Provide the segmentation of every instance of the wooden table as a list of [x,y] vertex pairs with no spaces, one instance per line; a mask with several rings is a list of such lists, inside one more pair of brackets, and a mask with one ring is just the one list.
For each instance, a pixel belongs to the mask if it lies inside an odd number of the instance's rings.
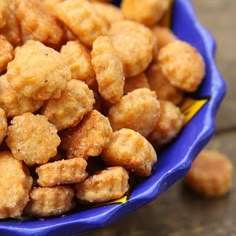
[[[109,227],[90,233],[85,234],[85,236],[183,236],[236,236],[236,181],[234,181],[234,186],[232,192],[227,196],[221,199],[213,200],[204,200],[187,191],[181,182],[172,187],[150,204],[145,206]],[[235,18],[236,10],[236,0],[193,0],[198,15],[201,21],[214,35],[218,43],[217,61],[220,69],[228,85],[228,91],[217,117],[217,129],[216,134],[207,147],[217,149],[230,156],[236,166],[236,159],[234,156],[236,152],[236,108],[235,104],[236,100],[236,86],[234,86],[236,78],[236,22]]]

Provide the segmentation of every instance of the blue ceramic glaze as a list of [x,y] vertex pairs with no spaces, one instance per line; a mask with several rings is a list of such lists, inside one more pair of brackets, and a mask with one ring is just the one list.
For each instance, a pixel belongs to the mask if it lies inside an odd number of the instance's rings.
[[213,38],[210,34],[198,21],[190,1],[184,0],[175,0],[174,9],[174,18],[172,28],[176,35],[181,39],[188,42],[197,48],[205,58],[207,74],[205,79],[195,96],[198,97],[210,97],[209,101],[185,127],[177,139],[173,142],[158,156],[159,160],[156,166],[154,167],[152,176],[148,178],[134,188],[128,200],[125,204],[115,204],[93,208],[79,212],[59,217],[42,220],[28,220],[24,221],[16,220],[0,221],[0,234],[6,236],[27,235],[31,236],[36,235],[44,236],[42,235],[59,236],[57,235],[69,236],[106,226],[132,211],[151,201],[170,186],[183,177],[186,173],[195,157],[209,140],[214,131],[214,120],[217,109],[226,91],[226,85],[214,62],[215,42]]

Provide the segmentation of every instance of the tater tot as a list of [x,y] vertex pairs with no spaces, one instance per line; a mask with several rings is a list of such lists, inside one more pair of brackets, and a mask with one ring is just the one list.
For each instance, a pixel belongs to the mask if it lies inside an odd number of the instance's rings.
[[104,99],[113,104],[117,103],[123,95],[124,91],[124,81],[125,79],[122,64],[113,46],[111,39],[107,36],[100,36],[95,40],[93,44],[93,48],[91,53],[92,59],[92,64],[96,75],[96,79],[98,84],[98,89],[100,94]]
[[159,51],[158,60],[161,70],[164,75],[169,81],[172,85],[178,88],[187,92],[194,92],[202,81],[205,75],[205,66],[204,61],[202,57],[198,51],[191,45],[185,42],[178,40],[168,44]]
[[11,217],[16,217],[22,215],[23,210],[29,199],[29,192],[31,188],[33,180],[28,171],[26,166],[23,163],[23,162],[15,159],[10,152],[0,152],[0,181],[1,185],[0,192],[0,219]]
[[77,40],[78,41],[70,41],[65,44],[67,45],[62,46],[61,51],[62,56],[64,57],[66,63],[69,67],[71,72],[72,79],[75,79],[84,81],[89,87],[93,87],[96,82],[95,78],[95,74],[91,63],[91,57],[87,49]]
[[146,72],[146,73],[151,90],[155,91],[158,99],[162,100],[166,100],[171,102],[175,104],[176,105],[180,104],[184,97],[184,92],[179,89],[171,85],[167,78],[163,75],[161,71],[159,66],[156,64],[152,64],[148,69]]
[[6,141],[7,145],[11,150],[15,158],[19,160],[23,160],[27,165],[42,164],[47,163],[50,158],[54,157],[57,153],[57,148],[60,143],[60,139],[57,133],[56,127],[50,123],[48,121],[46,117],[41,115],[35,115],[31,113],[26,113],[22,115],[14,117],[11,122],[11,124],[8,128],[8,135]]
[[142,73],[136,76],[132,77],[130,77],[125,79],[125,83],[124,92],[125,94],[139,88],[147,88],[151,89],[150,88],[147,78],[144,73]]
[[141,135],[137,132],[130,129],[123,128],[123,129],[114,132],[109,143],[105,148],[102,153],[102,158],[108,166],[122,166],[128,170],[135,173],[136,175],[143,176],[147,176],[151,175],[152,167],[157,161],[156,153],[154,149],[150,143]]
[[6,70],[7,66],[7,65],[13,58],[13,47],[6,39],[3,35],[0,35],[0,74]]
[[66,81],[70,79],[71,75],[69,69],[65,64],[64,60],[61,54],[51,48],[45,46],[41,43],[37,41],[29,40],[22,47],[18,47],[15,51],[15,59],[8,64],[7,73],[7,78],[10,84],[14,90],[22,94],[27,97],[30,97],[36,100],[46,100],[50,98],[57,98],[61,96],[61,91],[66,87]]
[[111,125],[114,130],[118,130],[122,128],[129,128],[134,130],[138,132],[144,136],[144,137],[148,136],[155,126],[157,120],[159,115],[159,102],[156,98],[155,92],[153,92],[149,89],[145,88],[140,88],[142,89],[137,89],[133,91],[122,97],[122,99],[116,104],[111,107],[108,114],[108,117],[111,123]]
[[67,184],[79,183],[83,181],[87,176],[86,170],[87,163],[84,159],[80,158],[73,158],[75,159],[65,160],[61,160],[54,162],[45,164],[40,166],[41,167],[36,168],[36,173],[37,173],[39,178],[38,178],[37,182],[40,186],[45,187],[51,187],[56,185]]
[[6,117],[5,112],[4,110],[0,108],[0,146],[3,140],[6,135],[7,129],[8,126]]
[[110,167],[89,177],[83,182],[75,185],[76,191],[76,196],[80,201],[92,203],[98,203],[112,200],[117,199],[121,197],[128,191],[129,187],[128,181],[129,177],[128,172],[124,168],[120,167]]
[[232,186],[233,174],[233,165],[231,161],[226,156],[222,154],[217,151],[209,150],[203,150],[196,158],[193,162],[190,170],[184,179],[186,183],[192,190],[200,195],[207,197],[220,197],[224,195],[229,192]]
[[37,188],[33,188],[30,193],[30,200],[26,207],[25,212],[31,216],[44,217],[61,215],[69,211],[73,206],[73,202],[74,192],[71,187],[61,186],[55,186],[57,187],[46,188],[48,187],[43,188],[39,187]]
[[158,22],[161,18],[168,8],[170,1],[168,0],[123,0],[121,5],[121,9],[123,14],[125,18],[136,21],[143,24],[148,26],[152,26]]
[[8,118],[12,118],[12,117],[24,114],[26,112],[32,112],[32,113],[36,111],[43,105],[43,101],[37,101],[30,98],[26,97],[12,89],[8,81],[7,80],[5,75],[1,76],[0,77],[0,107],[5,110],[6,115]]
[[31,39],[39,41],[47,45],[53,46],[61,43],[63,35],[63,31],[61,25],[57,21],[55,17],[45,10],[43,5],[40,0],[19,0],[16,5],[16,16],[20,23],[21,30],[23,42]]
[[151,133],[148,137],[148,139],[154,146],[158,147],[161,145],[168,143],[176,137],[176,136],[180,131],[183,126],[184,116],[181,112],[179,108],[172,103],[167,101],[160,101],[160,115],[156,123],[154,128]]
[[95,102],[93,93],[84,82],[77,80],[71,80],[67,82],[66,90],[63,90],[60,98],[56,99],[50,99],[45,105],[42,109],[41,114],[45,115],[51,123],[55,125],[58,131],[67,128],[75,126],[81,121],[83,117],[87,112],[91,111]]
[[99,36],[105,34],[107,30],[107,26],[104,20],[97,13],[93,6],[89,1],[85,0],[67,0],[56,5],[56,12],[59,19],[79,38],[81,42],[88,46],[91,46],[94,40]]
[[67,153],[67,158],[74,158],[78,157],[87,159],[89,155],[90,156],[99,156],[105,146],[109,143],[112,133],[112,129],[108,119],[96,110],[93,110],[85,116],[83,120],[74,128],[69,129],[64,131],[61,137],[62,139],[62,147]]

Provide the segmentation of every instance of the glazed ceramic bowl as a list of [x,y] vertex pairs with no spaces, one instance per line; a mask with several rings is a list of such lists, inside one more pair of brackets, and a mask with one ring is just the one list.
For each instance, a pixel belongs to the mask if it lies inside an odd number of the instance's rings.
[[132,211],[151,201],[186,174],[193,160],[214,133],[214,120],[216,112],[226,90],[225,83],[214,62],[215,42],[213,38],[202,25],[198,21],[190,1],[186,0],[175,0],[173,12],[173,21],[172,28],[175,34],[181,39],[188,42],[197,48],[201,53],[205,60],[206,66],[206,77],[197,92],[190,96],[195,100],[200,101],[201,105],[197,107],[197,111],[184,128],[178,137],[163,151],[158,156],[158,164],[154,167],[152,176],[143,181],[134,188],[129,197],[125,203],[116,203],[108,205],[95,207],[89,209],[59,217],[41,220],[12,220],[0,221],[0,234],[5,236],[22,235],[26,235],[30,236],[37,235],[42,235],[59,236],[57,235],[69,236],[106,226]]

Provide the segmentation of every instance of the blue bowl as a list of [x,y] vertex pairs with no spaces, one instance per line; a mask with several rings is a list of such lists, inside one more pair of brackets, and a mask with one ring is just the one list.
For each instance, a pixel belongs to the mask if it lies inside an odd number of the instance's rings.
[[198,21],[190,1],[184,0],[175,0],[173,12],[173,22],[172,29],[179,38],[190,43],[198,49],[204,57],[206,65],[206,77],[199,89],[193,96],[199,100],[207,98],[207,102],[186,125],[180,135],[163,151],[159,155],[159,159],[158,164],[154,167],[152,176],[148,178],[136,186],[131,193],[128,200],[124,204],[118,203],[97,207],[70,214],[60,217],[41,220],[14,220],[0,221],[0,233],[5,236],[26,235],[44,235],[59,236],[57,235],[69,236],[95,229],[108,225],[132,211],[151,201],[173,184],[185,175],[194,159],[214,133],[214,120],[216,112],[225,93],[226,89],[225,83],[214,62],[215,42],[212,36],[207,31]]

